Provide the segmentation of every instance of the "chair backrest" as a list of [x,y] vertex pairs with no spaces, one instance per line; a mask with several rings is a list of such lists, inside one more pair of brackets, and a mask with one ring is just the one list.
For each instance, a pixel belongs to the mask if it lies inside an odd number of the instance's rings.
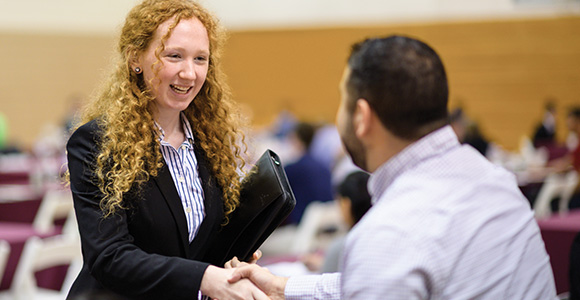
[[[69,265],[69,269],[67,273],[68,279],[72,275],[77,275],[72,273],[78,271],[79,262],[81,258],[80,242],[76,237],[67,235],[58,235],[42,239],[35,237],[31,237],[25,244],[21,257],[14,275],[11,287],[11,292],[15,299],[35,299],[39,290],[35,276],[35,272],[58,266]],[[61,291],[63,295],[68,292],[69,286],[72,282],[66,279]]]
[[76,218],[75,211],[74,209],[71,209],[64,223],[62,231],[62,234],[67,235],[75,236],[80,239],[80,235]]
[[[337,230],[334,234],[341,234],[347,231],[341,215],[340,209],[336,201],[326,201],[328,202],[312,201],[306,208],[300,222],[297,227],[291,253],[296,254],[304,254],[314,250],[318,247],[323,245],[318,245],[323,242],[317,238],[322,230],[332,227]],[[331,236],[329,238],[327,242],[331,241]]]
[[0,283],[2,280],[3,276],[8,258],[10,251],[10,246],[7,241],[1,240],[0,241]]
[[68,217],[71,210],[73,210],[73,206],[72,193],[67,189],[54,189],[46,192],[42,200],[41,204],[33,222],[33,227],[40,233],[48,233],[55,229],[55,220],[64,219]]
[[559,213],[563,213],[568,211],[568,206],[570,201],[579,182],[579,179],[577,171],[573,170],[567,173],[564,180],[565,181],[565,185],[562,191],[561,198],[559,204]]
[[555,173],[547,176],[535,200],[533,209],[536,218],[544,218],[551,215],[551,208],[550,204],[553,199],[558,198],[559,200],[559,212],[564,214],[568,209],[568,204],[578,183],[578,175],[576,171],[570,171],[566,173]]

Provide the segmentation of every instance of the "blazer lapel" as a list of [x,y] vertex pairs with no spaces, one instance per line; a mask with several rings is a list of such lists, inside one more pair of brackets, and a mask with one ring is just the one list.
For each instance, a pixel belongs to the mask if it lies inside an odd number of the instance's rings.
[[188,253],[188,247],[189,243],[188,236],[187,222],[181,201],[170,172],[166,164],[164,163],[158,174],[154,179],[164,198],[170,208],[176,223],[181,240],[184,253]]
[[202,184],[204,196],[205,217],[200,227],[196,236],[190,246],[190,257],[200,257],[204,255],[212,234],[219,230],[223,217],[223,202],[222,191],[219,187],[215,178],[211,175],[210,166],[207,160],[205,152],[196,144],[194,144],[194,149],[198,164],[198,171]]

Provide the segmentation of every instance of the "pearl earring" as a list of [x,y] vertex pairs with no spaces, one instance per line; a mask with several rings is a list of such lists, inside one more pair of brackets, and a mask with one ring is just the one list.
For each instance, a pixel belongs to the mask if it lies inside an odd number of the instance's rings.
[[137,67],[134,69],[137,74],[140,74],[141,72],[141,68],[139,67]]

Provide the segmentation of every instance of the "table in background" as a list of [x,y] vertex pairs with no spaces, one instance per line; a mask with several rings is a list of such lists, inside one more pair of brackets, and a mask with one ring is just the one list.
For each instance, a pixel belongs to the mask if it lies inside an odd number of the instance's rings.
[[44,193],[30,185],[8,184],[0,184],[0,222],[17,222],[32,223],[40,205]]
[[[21,223],[0,222],[0,239],[5,240],[10,244],[10,253],[6,265],[4,275],[0,284],[0,290],[6,290],[10,288],[13,278],[25,244],[28,238],[33,236],[46,237],[59,233],[60,232],[55,232],[47,234],[38,234],[29,224]],[[48,269],[37,273],[36,277],[38,285],[45,288],[49,288],[57,290],[61,287],[66,275],[67,267],[65,266]]]
[[554,215],[548,218],[538,220],[538,224],[549,256],[551,265],[553,270],[556,287],[558,294],[569,291],[569,262],[571,245],[577,233],[580,232],[580,210],[574,210],[564,214],[558,215]]
[[[10,246],[10,252],[5,269],[4,275],[0,284],[0,290],[5,290],[9,289],[18,263],[27,239],[33,236],[46,237],[60,233],[63,227],[58,227],[56,231],[48,234],[40,234],[33,228],[32,224],[40,206],[44,192],[39,190],[28,184],[0,184],[0,239],[8,242]],[[45,270],[36,274],[38,285],[45,288],[60,289],[65,276],[67,268],[64,266]]]

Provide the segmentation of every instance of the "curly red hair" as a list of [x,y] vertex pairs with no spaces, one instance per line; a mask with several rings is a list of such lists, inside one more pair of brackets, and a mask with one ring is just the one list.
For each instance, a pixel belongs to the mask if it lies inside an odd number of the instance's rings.
[[208,71],[205,83],[196,97],[184,112],[191,124],[196,138],[196,142],[206,153],[213,175],[222,189],[224,198],[224,212],[226,217],[239,205],[240,171],[244,167],[245,135],[241,129],[243,124],[233,101],[223,73],[219,65],[222,46],[226,38],[225,32],[219,25],[215,17],[198,4],[189,0],[145,0],[130,11],[121,32],[118,46],[119,56],[115,70],[104,84],[100,93],[84,111],[82,122],[87,122],[94,119],[98,120],[104,131],[97,158],[95,171],[101,191],[104,195],[100,205],[106,217],[128,206],[123,201],[123,194],[129,191],[134,185],[147,181],[150,176],[156,176],[163,163],[163,157],[156,139],[159,134],[154,122],[151,105],[153,100],[141,76],[132,71],[130,65],[132,60],[148,48],[158,26],[168,20],[174,19],[166,35],[161,38],[161,45],[155,52],[160,64],[159,55],[176,25],[182,20],[197,18],[206,27],[210,43],[210,53]]

